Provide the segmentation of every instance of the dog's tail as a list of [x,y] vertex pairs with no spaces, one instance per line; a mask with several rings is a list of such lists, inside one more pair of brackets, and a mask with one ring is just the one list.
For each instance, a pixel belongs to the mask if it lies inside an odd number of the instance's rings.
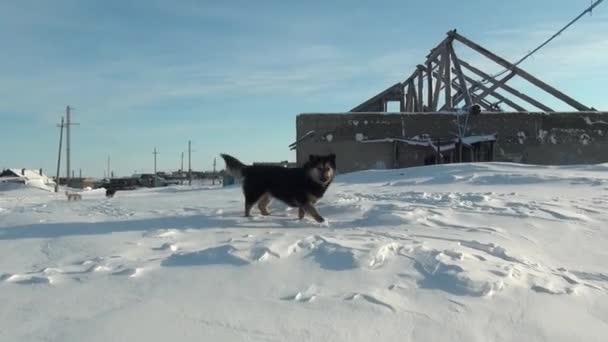
[[229,155],[225,154],[220,154],[220,156],[224,159],[228,173],[237,178],[241,178],[245,177],[245,171],[247,167],[247,166],[237,159]]

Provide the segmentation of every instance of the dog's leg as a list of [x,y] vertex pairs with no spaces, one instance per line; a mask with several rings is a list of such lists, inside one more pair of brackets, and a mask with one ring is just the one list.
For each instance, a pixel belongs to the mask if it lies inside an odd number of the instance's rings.
[[314,218],[317,222],[321,223],[325,221],[323,217],[319,214],[315,207],[310,203],[308,203],[303,206],[304,210]]
[[268,210],[268,205],[269,205],[271,201],[271,197],[269,193],[265,193],[261,198],[258,203],[258,207],[262,215],[266,216],[270,215],[269,211]]
[[299,207],[298,210],[298,216],[299,220],[302,220],[304,217],[306,212],[305,211],[303,207]]
[[250,203],[246,202],[245,205],[245,211],[244,216],[246,217],[250,217],[251,208],[253,207],[254,203]]
[[254,193],[250,192],[245,192],[245,212],[244,217],[249,217],[252,208],[260,198],[263,194]]

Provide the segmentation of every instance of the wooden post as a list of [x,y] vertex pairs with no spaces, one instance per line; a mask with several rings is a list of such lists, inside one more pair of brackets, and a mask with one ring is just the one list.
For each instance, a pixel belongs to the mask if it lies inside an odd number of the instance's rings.
[[432,61],[428,60],[426,67],[427,77],[427,94],[428,96],[427,101],[427,105],[428,111],[432,111],[436,110],[432,107],[433,99],[433,79],[432,75],[433,65]]
[[191,152],[192,154],[191,147],[191,142],[189,139],[188,144],[188,184],[190,187],[192,184],[192,177],[191,158]]
[[417,93],[413,80],[411,81],[410,82],[409,89],[411,89],[412,93],[412,112],[418,112],[419,110],[418,96]]
[[[449,44],[449,52],[454,65],[454,69],[461,85],[461,92],[463,93],[465,101],[467,107],[470,107],[472,104],[471,98],[461,67],[452,45],[453,44]],[[456,105],[453,102],[452,105]]]
[[422,65],[418,65],[418,74],[417,78],[418,82],[418,90],[417,88],[418,101],[417,99],[418,108],[417,112],[423,112],[424,110],[423,86],[424,83],[423,70],[424,67]]
[[441,147],[440,142],[441,144],[440,138],[437,138],[437,142],[436,159],[436,164],[441,164]]
[[397,169],[398,167],[399,169],[398,160],[398,141],[393,141],[393,168]]
[[405,112],[411,112],[412,103],[412,99],[410,86],[408,83],[407,88],[405,104]]
[[69,187],[70,183],[70,171],[71,167],[70,162],[70,137],[71,115],[71,110],[70,105],[66,106],[66,140],[66,187]]
[[158,153],[155,146],[153,153],[154,157],[154,169],[153,182],[153,186],[156,187],[157,187],[157,154],[158,156],[159,152]]
[[57,168],[56,177],[55,192],[58,192],[58,189],[60,181],[60,169],[61,157],[62,145],[63,135],[64,121],[64,117],[62,116],[61,120],[61,124],[59,125],[60,129],[60,133],[59,148],[58,153]]
[[[436,111],[438,107],[438,102],[443,80],[443,76],[445,68],[445,64],[442,60],[439,63],[439,70],[437,74],[435,75],[437,79],[434,90],[433,97],[432,105],[433,111]],[[436,76],[439,75],[439,77]]]
[[514,72],[519,76],[557,98],[568,104],[579,111],[590,111],[590,108],[589,108],[558,90],[540,80],[513,64],[498,56],[486,49],[464,37],[454,31],[449,31],[448,35],[464,44],[500,65]]
[[216,175],[216,158],[214,158],[213,163],[213,170],[212,181],[212,185],[215,185]]
[[445,45],[444,52],[443,54],[445,62],[445,101],[446,109],[449,111],[453,109],[452,100],[452,90],[451,69],[450,56],[449,49],[450,51],[451,42]]

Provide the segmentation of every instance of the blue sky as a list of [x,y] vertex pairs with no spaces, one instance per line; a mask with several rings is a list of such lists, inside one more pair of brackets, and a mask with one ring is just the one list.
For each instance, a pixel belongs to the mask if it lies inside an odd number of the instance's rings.
[[[462,34],[506,58],[516,60],[552,34],[591,3],[587,0],[507,1],[332,1],[160,1],[0,0],[0,144],[0,167],[31,167],[54,171],[59,130],[55,127],[68,104],[76,108],[73,117],[80,125],[72,129],[72,166],[88,175],[102,176],[108,154],[112,157],[112,168],[120,176],[153,169],[153,147],[159,149],[158,168],[164,170],[176,169],[189,138],[193,143],[193,169],[210,169],[215,155],[226,151],[248,162],[292,159],[296,157],[287,147],[295,138],[295,116],[303,112],[345,112],[390,85],[406,78],[450,29],[456,28]],[[608,4],[599,5],[592,16],[586,16],[521,67],[587,105],[608,110],[604,83],[608,78]],[[467,58],[489,72],[500,69],[472,53]],[[562,110],[569,109],[538,93],[537,97]],[[455,44],[456,51],[466,55],[464,47]],[[513,83],[525,91],[525,84]]]

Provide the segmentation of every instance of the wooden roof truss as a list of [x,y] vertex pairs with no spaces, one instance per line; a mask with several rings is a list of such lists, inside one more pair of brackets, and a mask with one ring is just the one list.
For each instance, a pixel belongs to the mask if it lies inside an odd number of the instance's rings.
[[[545,112],[555,112],[552,108],[508,85],[509,81],[515,76],[519,76],[533,85],[579,111],[588,111],[593,110],[513,64],[456,32],[452,30],[447,33],[447,37],[429,53],[424,65],[418,65],[416,69],[405,81],[395,84],[350,111],[353,112],[386,112],[388,101],[399,101],[400,112],[429,112],[454,111],[458,108],[470,108],[473,104],[477,104],[485,111],[503,111],[502,106],[506,106],[517,112],[524,112],[531,108]],[[452,44],[456,41],[473,50],[506,69],[500,77],[494,77],[458,57]],[[514,98],[520,101],[515,103]],[[527,108],[523,106],[524,102]],[[501,90],[502,94],[497,91]]]

